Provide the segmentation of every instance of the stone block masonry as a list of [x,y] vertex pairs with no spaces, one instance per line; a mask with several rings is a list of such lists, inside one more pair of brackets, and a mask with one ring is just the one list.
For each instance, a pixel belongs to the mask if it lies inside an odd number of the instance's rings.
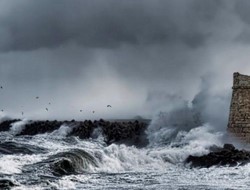
[[241,140],[250,143],[250,76],[239,74],[241,73],[234,73],[233,86],[233,90],[230,109],[228,127],[228,131],[232,133]]

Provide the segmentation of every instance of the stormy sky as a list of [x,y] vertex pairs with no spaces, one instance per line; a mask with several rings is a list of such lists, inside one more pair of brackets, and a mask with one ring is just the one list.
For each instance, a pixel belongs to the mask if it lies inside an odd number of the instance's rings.
[[[159,111],[169,110],[178,105],[184,103],[190,104],[194,99],[199,100],[204,113],[212,120],[223,118],[221,123],[225,125],[230,101],[233,72],[237,71],[246,74],[250,74],[250,1],[244,0],[111,0],[44,0],[40,1],[30,0],[0,0],[0,85],[4,87],[0,91],[0,108],[7,114],[21,117],[21,111],[27,118],[73,118],[77,119],[96,118],[129,118],[139,115],[150,118]],[[109,103],[113,108],[106,108]],[[34,98],[39,95],[39,99]],[[48,113],[45,108],[49,109]]]

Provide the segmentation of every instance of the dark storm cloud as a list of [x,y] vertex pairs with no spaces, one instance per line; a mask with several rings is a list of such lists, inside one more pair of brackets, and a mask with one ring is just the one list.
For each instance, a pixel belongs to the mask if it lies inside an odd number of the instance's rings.
[[54,48],[66,43],[72,42],[87,47],[93,47],[112,48],[117,47],[124,43],[133,45],[138,44],[148,45],[153,44],[171,44],[180,43],[195,48],[203,45],[212,34],[209,28],[204,29],[200,28],[200,24],[208,24],[214,21],[219,11],[223,9],[224,3],[220,0],[207,1],[205,0],[189,0],[191,1],[175,0],[168,1],[162,0],[157,0],[153,1],[147,0],[142,1],[136,0],[124,0],[120,1],[112,0],[99,1],[87,0],[75,0],[71,1],[65,0],[56,0],[52,1],[48,0],[38,1],[24,0],[22,1],[5,1],[9,6],[8,10],[0,17],[0,48],[2,51],[21,50],[29,50],[41,48]]
[[[228,0],[52,0],[43,0],[39,1],[29,0],[1,0],[0,5],[0,81],[8,84],[9,93],[6,91],[0,103],[15,110],[19,104],[10,99],[16,99],[25,104],[27,96],[31,97],[36,96],[38,92],[45,97],[43,101],[58,100],[53,105],[67,116],[75,115],[74,111],[80,109],[79,104],[89,103],[89,109],[100,108],[100,118],[103,113],[110,114],[103,109],[103,104],[112,104],[117,117],[125,117],[129,114],[145,114],[150,116],[158,111],[171,109],[180,104],[190,102],[195,98],[205,99],[204,104],[200,103],[208,120],[220,121],[209,113],[214,111],[207,104],[216,106],[222,97],[228,102],[228,93],[222,90],[230,88],[233,71],[247,72],[250,67],[245,66],[250,58],[247,56],[250,49],[248,45],[250,30],[250,23],[248,9],[249,5],[248,1]],[[201,78],[208,73],[214,73],[213,77],[207,78],[211,83],[209,92],[200,88]],[[32,110],[36,110],[36,104],[26,106]],[[227,104],[221,101],[222,106],[225,114]],[[73,106],[70,114],[66,111],[69,106]],[[68,102],[66,110],[64,102]],[[15,93],[17,88],[20,93]]]
[[242,20],[248,24],[250,24],[250,11],[249,13],[250,6],[250,2],[245,0],[239,0],[235,2],[235,10],[236,12]]
[[250,3],[249,1],[239,0],[240,1],[236,1],[235,6],[235,11],[237,15],[245,25],[243,26],[242,30],[236,39],[238,41],[241,43],[250,43],[250,11],[249,13],[250,7]]

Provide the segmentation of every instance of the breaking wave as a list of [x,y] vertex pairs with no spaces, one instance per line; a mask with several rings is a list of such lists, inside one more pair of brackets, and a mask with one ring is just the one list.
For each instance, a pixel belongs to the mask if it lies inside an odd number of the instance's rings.
[[[124,126],[128,127],[135,126],[141,127],[139,122],[130,122],[129,124],[113,123],[102,121],[91,122],[87,121],[85,126],[83,121],[76,124],[68,122],[64,123],[51,122],[37,123],[41,126],[45,126],[45,128],[42,132],[46,131],[46,123],[49,123],[50,127],[46,133],[32,133],[32,126],[37,130],[36,126],[27,120],[14,121],[10,126],[9,130],[0,133],[0,174],[10,174],[14,175],[14,179],[21,184],[26,180],[24,189],[36,185],[40,187],[43,183],[45,188],[49,185],[58,186],[58,183],[66,183],[67,176],[84,175],[99,175],[117,173],[155,173],[156,171],[162,173],[166,172],[166,168],[170,169],[174,167],[185,168],[184,160],[190,155],[202,155],[208,153],[213,146],[221,146],[225,143],[224,139],[225,135],[222,131],[217,131],[214,127],[207,123],[203,123],[198,112],[186,105],[169,112],[162,112],[155,116],[145,129],[144,133],[132,127],[131,130],[137,135],[128,136],[129,132],[128,129],[119,131],[120,128]],[[149,143],[139,148],[135,144],[130,146],[122,141],[113,141],[124,136],[125,132],[128,138],[133,137],[132,143],[137,142],[144,135]],[[25,129],[27,123],[32,135],[21,135]],[[11,167],[7,168],[2,162],[10,163]],[[107,126],[112,126],[113,130],[107,130]],[[7,133],[9,141],[4,142]],[[106,140],[107,138],[112,139],[112,143]],[[4,125],[7,130],[8,122]],[[53,128],[53,123],[57,126],[51,131]],[[73,134],[81,134],[80,137]],[[20,178],[20,173],[24,176]],[[85,131],[88,135],[86,137]]]

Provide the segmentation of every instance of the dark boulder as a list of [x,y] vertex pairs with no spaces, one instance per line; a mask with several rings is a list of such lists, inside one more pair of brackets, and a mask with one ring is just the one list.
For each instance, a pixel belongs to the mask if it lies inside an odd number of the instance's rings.
[[12,181],[8,179],[0,179],[0,189],[7,190],[11,189],[13,187],[17,185]]
[[40,134],[44,133],[51,132],[60,128],[60,127],[63,123],[62,122],[54,121],[50,121],[46,120],[48,121],[38,121],[32,122],[32,121],[28,124],[26,124],[23,130],[19,135],[33,135]]
[[224,144],[223,149],[231,151],[234,151],[235,149],[235,147],[231,144]]
[[137,121],[132,121],[124,122],[126,121],[120,122],[103,122],[99,123],[100,127],[102,128],[103,134],[106,140],[106,143],[109,144],[113,143],[113,142],[126,144],[129,145],[135,145],[140,147],[145,146],[149,143],[146,137],[145,131],[147,127],[147,123]]
[[13,120],[8,120],[4,121],[1,123],[0,124],[0,131],[7,131],[11,128],[13,123],[20,121],[22,120],[19,119],[11,119]]
[[208,168],[212,166],[233,166],[242,165],[246,164],[250,162],[250,152],[249,152],[245,150],[239,150],[235,148],[232,144],[225,144],[222,148],[218,148],[214,151],[209,153],[209,154],[201,156],[194,156],[190,155],[185,161],[185,163],[189,163],[191,167],[204,167]]
[[[73,120],[69,121],[56,121],[58,120],[50,121],[49,120],[43,121],[31,121],[25,125],[23,129],[20,133],[15,135],[21,136],[22,135],[34,135],[46,133],[50,133],[54,131],[59,129],[62,125],[66,125],[72,129],[66,136],[76,136],[82,139],[92,138],[93,136],[92,134],[96,132],[96,129],[100,129],[101,133],[103,136],[107,144],[115,143],[139,146],[139,147],[146,146],[148,143],[147,134],[146,136],[145,131],[148,125],[148,121],[129,120],[107,121],[100,119],[99,121],[95,120],[95,121],[88,120],[82,121],[77,121]],[[0,126],[0,128],[2,124],[2,130],[8,130],[12,122],[16,121],[18,120],[9,121],[3,122]]]

